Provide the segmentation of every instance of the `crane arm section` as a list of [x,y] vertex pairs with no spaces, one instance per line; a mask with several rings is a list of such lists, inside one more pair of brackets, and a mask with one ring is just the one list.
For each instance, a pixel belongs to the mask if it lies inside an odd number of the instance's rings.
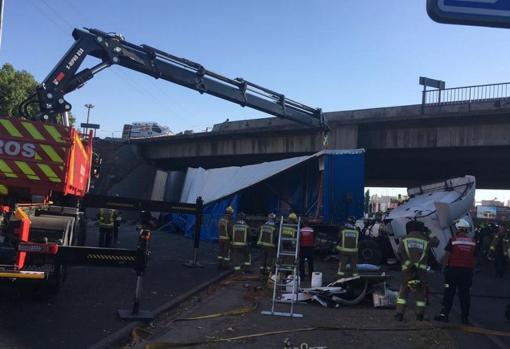
[[[231,79],[208,70],[198,63],[172,55],[147,45],[137,45],[126,41],[121,35],[106,33],[96,29],[88,29],[84,30],[74,29],[73,34],[75,42],[65,55],[45,79],[38,87],[35,95],[20,106],[23,115],[28,115],[27,106],[32,103],[38,103],[40,112],[30,118],[56,123],[58,115],[71,110],[71,106],[64,98],[66,94],[76,90],[102,70],[115,64],[156,78],[161,79],[207,94],[220,98],[270,114],[280,118],[291,120],[310,127],[327,131],[327,123],[320,108],[313,108],[292,100],[279,93],[240,78]],[[101,60],[98,64],[90,68],[79,69],[84,60],[88,55]]]

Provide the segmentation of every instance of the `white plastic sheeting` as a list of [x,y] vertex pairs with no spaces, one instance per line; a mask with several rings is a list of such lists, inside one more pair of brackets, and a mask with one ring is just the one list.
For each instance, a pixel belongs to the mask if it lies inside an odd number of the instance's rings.
[[355,154],[364,152],[364,150],[358,149],[352,150],[327,150],[316,153],[312,155],[296,157],[275,161],[237,167],[226,167],[206,170],[202,168],[188,168],[181,196],[180,202],[189,203],[194,203],[197,197],[201,196],[205,204],[212,202],[242,190],[299,164],[311,158],[326,154]]
[[209,203],[227,196],[260,182],[274,175],[292,167],[309,159],[315,155],[304,156],[240,167],[229,167],[206,170],[202,168],[188,168],[180,202],[189,203],[194,203],[197,197],[201,196],[205,204]]

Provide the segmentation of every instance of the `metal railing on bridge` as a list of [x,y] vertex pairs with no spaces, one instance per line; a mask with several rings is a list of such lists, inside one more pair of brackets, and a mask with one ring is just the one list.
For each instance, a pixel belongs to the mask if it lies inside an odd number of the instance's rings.
[[482,102],[494,100],[499,100],[510,99],[510,82],[502,83],[451,88],[427,90],[422,92],[422,105],[435,106],[453,104],[469,104],[477,102]]

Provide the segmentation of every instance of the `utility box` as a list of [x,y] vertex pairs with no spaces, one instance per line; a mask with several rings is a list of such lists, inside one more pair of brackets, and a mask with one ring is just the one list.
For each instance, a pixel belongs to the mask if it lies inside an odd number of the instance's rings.
[[0,116],[0,195],[6,195],[12,191],[26,195],[41,195],[46,196],[52,192],[80,197],[84,196],[88,189],[92,157],[92,135],[80,135],[75,128],[60,125]]

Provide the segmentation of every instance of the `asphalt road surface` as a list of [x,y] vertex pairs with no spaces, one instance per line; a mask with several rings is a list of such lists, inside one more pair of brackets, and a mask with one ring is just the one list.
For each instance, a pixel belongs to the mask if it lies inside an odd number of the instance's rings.
[[[510,303],[510,272],[508,269],[503,278],[496,277],[493,266],[485,260],[474,275],[473,284],[471,291],[472,296],[471,301],[471,311],[470,318],[474,325],[478,325],[485,328],[508,332],[510,331],[510,323],[504,319],[505,306]],[[458,343],[460,348],[510,348],[510,337],[495,337],[489,338],[485,335],[469,334],[457,332],[452,332]],[[441,301],[441,286],[443,282],[441,275],[437,273],[431,277],[431,281],[432,290],[436,293],[430,301],[437,303]],[[460,307],[458,296],[456,296],[454,308],[450,317],[450,323],[459,323],[460,315]]]
[[[18,295],[4,295],[0,300],[0,349],[44,348],[86,348],[127,324],[116,316],[117,309],[131,309],[136,281],[135,272],[129,269],[82,267],[72,267],[68,278],[59,294],[48,301],[39,301]],[[152,310],[175,297],[219,274],[215,262],[215,243],[201,243],[200,260],[206,266],[201,269],[188,269],[181,264],[192,256],[192,240],[176,235],[160,232],[154,232],[152,242],[152,256],[145,276],[143,299],[140,305],[142,309]],[[119,247],[132,248],[136,247],[137,233],[134,225],[122,225],[119,235]],[[97,243],[97,227],[89,224],[87,244],[95,247]]]

